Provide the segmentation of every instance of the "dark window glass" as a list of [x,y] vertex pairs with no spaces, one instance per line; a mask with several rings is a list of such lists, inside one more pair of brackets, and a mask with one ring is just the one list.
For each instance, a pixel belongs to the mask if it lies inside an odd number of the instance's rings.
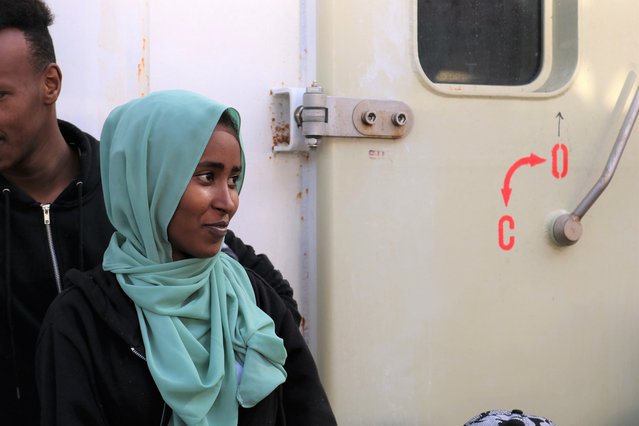
[[418,52],[421,65],[428,78],[436,83],[493,85],[504,85],[515,86],[530,83],[538,74],[541,66],[542,32],[542,0],[418,0]]

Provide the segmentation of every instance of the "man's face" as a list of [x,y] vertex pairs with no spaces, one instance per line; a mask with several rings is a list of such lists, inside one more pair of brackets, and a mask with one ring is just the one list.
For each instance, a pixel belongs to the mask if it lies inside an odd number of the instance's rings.
[[50,116],[50,110],[43,100],[44,86],[44,76],[42,72],[34,68],[29,47],[22,32],[15,29],[0,30],[0,174],[18,174],[22,171],[29,170],[30,164],[39,155],[46,155],[46,123]]

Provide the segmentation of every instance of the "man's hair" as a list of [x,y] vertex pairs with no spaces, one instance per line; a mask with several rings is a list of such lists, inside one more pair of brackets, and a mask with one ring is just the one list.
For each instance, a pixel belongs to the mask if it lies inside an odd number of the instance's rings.
[[48,6],[41,0],[0,0],[0,30],[12,28],[23,32],[28,45],[31,51],[33,66],[38,70],[43,70],[48,64],[56,62],[55,53],[52,40],[48,28],[53,22],[53,16]]

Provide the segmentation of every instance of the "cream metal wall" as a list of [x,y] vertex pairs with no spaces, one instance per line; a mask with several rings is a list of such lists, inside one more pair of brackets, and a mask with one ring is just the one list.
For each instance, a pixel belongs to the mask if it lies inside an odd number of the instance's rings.
[[[321,373],[341,425],[458,425],[483,410],[518,408],[551,418],[559,425],[634,425],[639,414],[638,265],[639,223],[637,130],[631,138],[612,183],[584,219],[584,235],[574,247],[558,248],[548,240],[547,224],[559,210],[572,210],[600,176],[636,84],[639,65],[639,6],[635,0],[580,0],[578,22],[578,65],[573,78],[553,93],[490,92],[479,88],[437,88],[426,82],[415,61],[415,0],[318,0],[317,34],[314,30],[314,1],[232,2],[145,0],[48,0],[57,17],[53,32],[64,77],[59,114],[96,135],[111,107],[155,89],[190,88],[237,106],[243,116],[249,175],[234,228],[260,251],[266,252],[291,281],[311,322],[310,341],[316,340]],[[317,79],[329,95],[403,100],[412,107],[416,120],[410,136],[398,141],[327,139],[310,155],[271,153],[271,87],[303,87],[315,77],[314,36],[318,35]],[[507,208],[500,192],[510,166],[532,153],[548,160],[541,165],[517,169],[510,182],[513,191]],[[563,179],[553,176],[553,148],[565,146],[568,162]],[[318,269],[319,321],[314,317],[314,269]],[[546,10],[577,1],[545,0]],[[318,250],[312,252],[315,214],[317,218]],[[561,64],[563,55],[546,58],[546,64]],[[546,20],[561,23],[562,15],[548,14]],[[312,180],[318,167],[317,200]],[[501,219],[510,216],[515,229]],[[548,33],[550,45],[558,33]]]
[[[579,1],[577,27],[557,9],[577,2],[545,1],[547,34],[546,47],[565,48],[552,40],[564,30],[577,30],[579,63],[555,92],[467,87],[437,88],[426,82],[415,61],[416,2],[384,0],[327,0],[319,3],[318,38],[318,79],[328,95],[406,101],[416,117],[411,135],[399,141],[325,139],[318,151],[318,281],[321,328],[320,366],[341,425],[459,425],[484,410],[517,408],[553,419],[558,425],[635,425],[639,416],[639,253],[638,132],[636,128],[611,184],[583,220],[584,235],[575,246],[559,248],[548,239],[547,224],[560,210],[572,210],[600,176],[636,86],[639,63],[639,5],[635,0]],[[518,168],[511,178],[512,195],[506,208],[501,192],[508,170],[520,159],[533,153],[547,160],[542,165]],[[545,58],[545,66],[560,65],[563,55]]]

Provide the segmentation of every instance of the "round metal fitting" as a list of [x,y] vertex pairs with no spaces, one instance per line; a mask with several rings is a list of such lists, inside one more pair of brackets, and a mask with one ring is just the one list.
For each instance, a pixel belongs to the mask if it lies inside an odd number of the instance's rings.
[[372,125],[376,122],[377,118],[377,114],[373,111],[366,111],[363,113],[361,118],[363,123],[368,125]]
[[318,138],[307,137],[306,140],[306,142],[308,146],[311,150],[314,150],[318,148],[320,141],[320,139]]
[[403,112],[397,112],[393,114],[391,118],[392,122],[394,125],[399,127],[404,126],[407,122],[407,117],[405,113]]
[[551,232],[551,237],[556,244],[560,246],[569,246],[575,244],[580,238],[583,232],[582,225],[579,218],[571,214],[563,214],[557,218],[552,225]]

